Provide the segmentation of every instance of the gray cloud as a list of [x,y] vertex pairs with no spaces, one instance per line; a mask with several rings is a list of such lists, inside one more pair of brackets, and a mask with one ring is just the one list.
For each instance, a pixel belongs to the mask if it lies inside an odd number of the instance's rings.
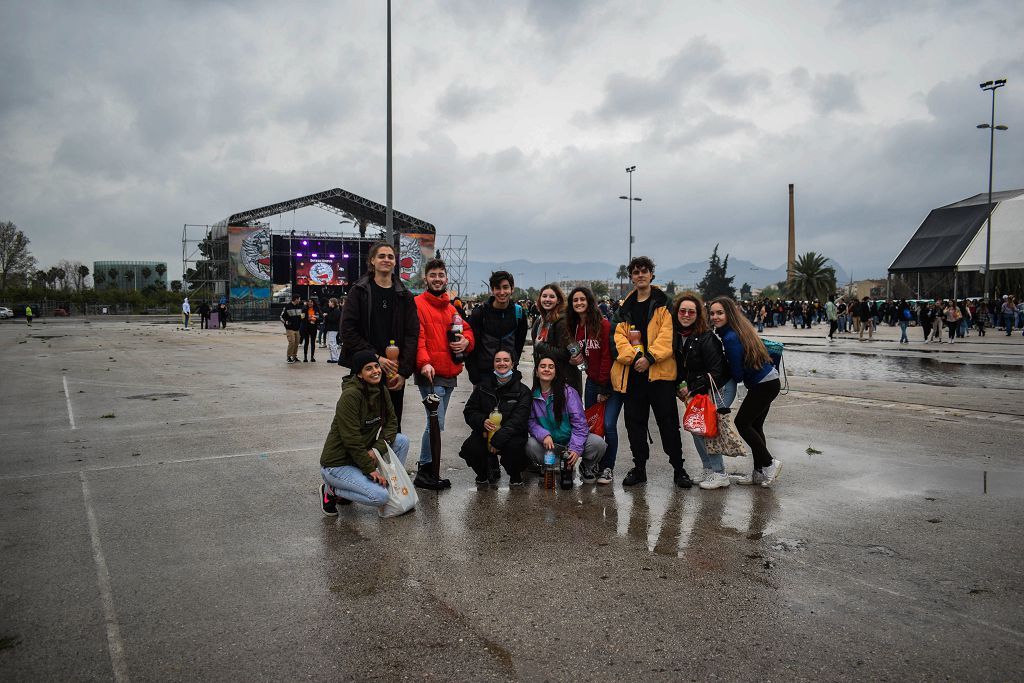
[[496,88],[483,88],[467,85],[463,83],[452,83],[440,96],[437,103],[437,108],[440,114],[445,118],[452,121],[457,121],[469,118],[476,114],[492,111],[501,104],[503,98],[500,90]]
[[806,68],[800,67],[790,72],[789,77],[792,84],[797,88],[806,92],[810,98],[812,103],[819,114],[825,115],[835,112],[856,112],[863,109],[854,79],[850,75],[836,73],[811,75]]

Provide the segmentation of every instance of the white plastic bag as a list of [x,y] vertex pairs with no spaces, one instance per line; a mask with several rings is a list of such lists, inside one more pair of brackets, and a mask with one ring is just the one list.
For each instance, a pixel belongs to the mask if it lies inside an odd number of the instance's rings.
[[398,516],[406,513],[414,508],[418,502],[418,496],[411,480],[403,465],[389,445],[386,454],[381,454],[374,449],[377,456],[377,471],[388,481],[388,501],[378,509],[379,516],[383,518]]

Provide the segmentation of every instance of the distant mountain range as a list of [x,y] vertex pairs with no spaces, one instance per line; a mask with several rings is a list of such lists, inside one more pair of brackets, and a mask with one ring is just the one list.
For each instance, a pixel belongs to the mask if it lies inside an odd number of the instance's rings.
[[[615,276],[618,266],[602,262],[534,262],[522,259],[500,263],[469,260],[467,271],[466,294],[479,294],[487,289],[486,282],[491,272],[501,269],[512,273],[518,287],[540,287],[548,282],[566,280],[604,280],[614,283],[618,282]],[[748,261],[729,258],[727,275],[735,276],[734,284],[738,291],[744,283],[748,283],[754,288],[763,288],[784,280],[786,275],[786,264],[773,268],[758,266]],[[708,266],[706,260],[656,270],[656,285],[674,281],[680,288],[692,287],[704,277]],[[836,271],[838,284],[848,282],[849,275],[837,262],[829,261]]]

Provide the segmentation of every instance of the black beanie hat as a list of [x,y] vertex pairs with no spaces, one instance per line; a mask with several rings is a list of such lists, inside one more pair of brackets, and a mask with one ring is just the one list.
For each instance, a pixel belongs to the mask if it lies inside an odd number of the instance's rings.
[[371,363],[378,362],[378,355],[374,352],[370,350],[362,350],[355,353],[350,362],[351,374],[355,375],[360,373],[367,364]]

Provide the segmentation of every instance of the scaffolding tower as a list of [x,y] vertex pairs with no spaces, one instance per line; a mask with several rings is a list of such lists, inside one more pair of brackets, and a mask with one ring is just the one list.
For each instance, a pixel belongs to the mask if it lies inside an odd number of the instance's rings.
[[454,291],[463,298],[467,296],[466,287],[468,279],[468,235],[445,235],[437,251],[441,259],[445,261],[449,282],[449,289]]
[[183,288],[187,295],[217,300],[228,295],[229,264],[227,231],[226,227],[194,224],[185,224],[183,228],[182,243],[182,278]]

